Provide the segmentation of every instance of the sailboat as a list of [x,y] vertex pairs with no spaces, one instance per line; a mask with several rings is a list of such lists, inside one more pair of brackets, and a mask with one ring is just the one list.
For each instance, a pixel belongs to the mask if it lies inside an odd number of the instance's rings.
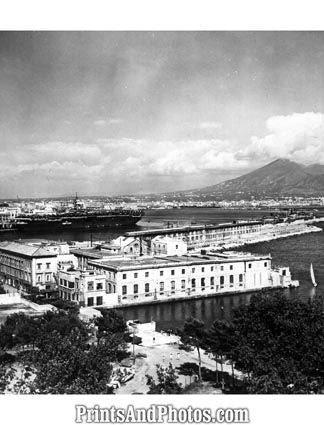
[[311,262],[310,269],[310,273],[312,282],[314,287],[318,286],[317,285],[317,281],[316,283],[313,267]]

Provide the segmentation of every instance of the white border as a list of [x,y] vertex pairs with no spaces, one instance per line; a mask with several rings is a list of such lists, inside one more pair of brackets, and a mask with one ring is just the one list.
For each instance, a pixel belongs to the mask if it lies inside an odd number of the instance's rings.
[[[52,1],[40,0],[2,0],[0,18],[0,30],[160,30],[324,30],[324,16],[322,2],[318,0],[301,1],[297,0],[202,0],[198,1],[182,0],[90,0],[56,0]],[[47,425],[74,424],[74,404],[85,404],[89,407],[97,403],[103,407],[113,405],[121,407],[131,404],[141,407],[147,407],[153,403],[172,403],[180,408],[190,405],[197,407],[249,407],[251,416],[251,423],[257,425],[278,425],[289,424],[300,425],[320,423],[322,415],[321,407],[323,400],[321,396],[165,396],[13,396],[0,396],[0,421],[4,424]]]
[[194,0],[28,0],[1,0],[0,30],[319,30],[324,29],[323,9],[322,0]]

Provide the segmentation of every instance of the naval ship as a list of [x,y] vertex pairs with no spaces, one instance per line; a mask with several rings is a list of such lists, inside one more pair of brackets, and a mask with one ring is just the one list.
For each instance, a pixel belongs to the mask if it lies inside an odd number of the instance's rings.
[[34,232],[44,230],[48,231],[67,230],[85,230],[116,227],[131,227],[137,223],[144,215],[144,210],[138,209],[130,209],[116,208],[112,209],[96,208],[88,208],[81,206],[76,197],[73,207],[60,210],[53,214],[39,215],[34,215],[22,214],[16,217],[15,227],[18,231]]

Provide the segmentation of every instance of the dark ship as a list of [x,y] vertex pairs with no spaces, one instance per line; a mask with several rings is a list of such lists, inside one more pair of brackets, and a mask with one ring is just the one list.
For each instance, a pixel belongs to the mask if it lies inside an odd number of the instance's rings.
[[74,207],[57,211],[55,214],[39,215],[34,215],[22,214],[16,217],[15,227],[18,231],[25,232],[29,232],[45,230],[47,231],[66,230],[80,230],[101,229],[115,227],[133,227],[143,216],[145,211],[137,209],[129,209],[117,208],[111,209],[87,208],[80,206],[76,197],[74,203]]

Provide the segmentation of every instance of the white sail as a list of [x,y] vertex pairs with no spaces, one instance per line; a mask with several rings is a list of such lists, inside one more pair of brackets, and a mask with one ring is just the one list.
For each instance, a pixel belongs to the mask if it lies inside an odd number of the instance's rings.
[[317,285],[315,278],[314,272],[312,264],[310,266],[310,271],[312,283],[313,283],[314,287],[318,286]]

